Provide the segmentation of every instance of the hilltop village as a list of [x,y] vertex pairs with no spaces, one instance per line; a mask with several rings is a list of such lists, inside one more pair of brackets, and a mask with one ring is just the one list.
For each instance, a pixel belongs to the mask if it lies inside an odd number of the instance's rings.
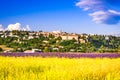
[[38,31],[20,31],[14,30],[12,31],[0,31],[0,51],[3,52],[23,52],[27,53],[36,52],[82,52],[86,53],[97,52],[101,53],[106,52],[120,52],[120,37],[118,37],[110,35],[99,35],[81,34],[71,33],[56,31],[48,32]]

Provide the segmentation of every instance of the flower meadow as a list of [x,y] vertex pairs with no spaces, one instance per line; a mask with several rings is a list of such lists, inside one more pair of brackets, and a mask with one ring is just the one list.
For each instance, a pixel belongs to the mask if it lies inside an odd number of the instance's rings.
[[67,58],[49,57],[44,57],[46,58],[40,57],[34,57],[30,56],[26,57],[5,57],[1,56],[0,59],[0,80],[120,80],[120,58]]
[[0,53],[0,56],[6,56],[13,57],[11,56],[18,57],[25,57],[29,56],[38,57],[54,57],[63,58],[61,57],[68,58],[120,58],[120,54],[118,53],[57,53],[59,52],[55,53],[57,52],[53,53],[52,52],[48,53],[42,53],[44,52],[38,53],[22,53],[24,52],[17,53],[13,52],[15,53]]

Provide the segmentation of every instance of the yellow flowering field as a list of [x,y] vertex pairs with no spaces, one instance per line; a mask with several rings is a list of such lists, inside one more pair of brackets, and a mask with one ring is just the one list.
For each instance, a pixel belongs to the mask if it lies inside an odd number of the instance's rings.
[[0,80],[120,80],[120,58],[112,58],[114,59],[107,58],[93,58],[95,59],[89,58],[75,58],[71,59],[67,58],[53,58],[31,57],[0,57]]

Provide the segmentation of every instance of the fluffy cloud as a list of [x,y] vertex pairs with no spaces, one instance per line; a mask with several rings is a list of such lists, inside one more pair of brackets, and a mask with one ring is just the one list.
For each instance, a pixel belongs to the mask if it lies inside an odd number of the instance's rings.
[[1,23],[0,25],[0,31],[4,31],[4,29]]
[[21,24],[19,23],[15,23],[17,24],[9,24],[6,30],[12,31],[13,30],[21,30]]
[[103,0],[80,0],[80,1],[76,3],[76,7],[77,6],[81,8],[86,11],[91,11],[91,13],[88,13],[90,17],[91,16],[93,18],[93,22],[94,21],[97,23],[102,23],[111,25],[112,24],[116,24],[120,22],[120,12],[116,11],[112,9],[108,9],[110,8],[106,5],[105,4]]
[[27,25],[27,26],[22,28],[20,23],[16,23],[14,24],[9,24],[7,28],[6,29],[6,30],[11,31],[16,30],[20,30],[29,31],[30,29],[29,25]]

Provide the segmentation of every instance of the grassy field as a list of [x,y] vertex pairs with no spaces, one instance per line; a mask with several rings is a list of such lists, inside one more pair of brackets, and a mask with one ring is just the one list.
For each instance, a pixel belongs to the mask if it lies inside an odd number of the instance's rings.
[[50,58],[32,57],[0,57],[0,80],[120,80],[120,58],[113,59],[105,58],[93,58],[95,59],[89,58],[82,58],[78,59],[72,58],[74,59],[64,58]]
[[13,48],[10,48],[5,45],[0,45],[0,47],[4,50],[13,50]]

